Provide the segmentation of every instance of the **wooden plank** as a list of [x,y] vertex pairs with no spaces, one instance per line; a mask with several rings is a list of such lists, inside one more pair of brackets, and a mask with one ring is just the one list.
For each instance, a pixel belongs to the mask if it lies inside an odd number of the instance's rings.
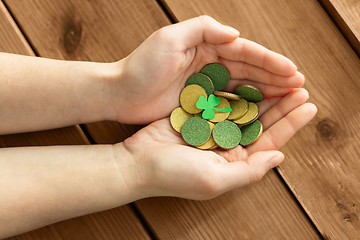
[[325,239],[357,239],[360,234],[359,207],[360,191],[360,168],[358,161],[360,154],[358,148],[360,141],[360,134],[358,130],[360,126],[359,98],[360,84],[360,60],[346,41],[318,2],[314,0],[300,0],[296,1],[278,0],[260,1],[230,0],[226,1],[216,0],[212,1],[166,0],[168,5],[178,19],[182,20],[202,14],[207,14],[239,29],[244,37],[258,42],[293,59],[301,71],[307,76],[306,88],[310,91],[311,99],[319,108],[319,112],[314,120],[294,137],[284,148],[287,160],[280,166],[279,171],[310,217]]
[[352,0],[320,0],[320,1],[337,24],[350,43],[357,52],[360,57],[360,1]]
[[46,240],[50,239],[63,240],[78,240],[101,239],[111,239],[115,240],[120,239],[137,239],[141,240],[146,239],[150,239],[129,207],[124,207],[76,218],[68,221],[65,221],[55,224],[24,234],[8,239],[11,240],[22,240],[41,239]]
[[[43,0],[35,1],[30,1],[22,0],[20,1],[4,1],[16,17],[29,38],[41,56],[57,59],[102,61],[100,62],[116,61],[126,56],[134,50],[145,39],[153,32],[159,28],[170,23],[155,1],[139,0],[133,1],[129,0],[117,1],[87,1],[83,0],[79,1],[47,1]],[[122,141],[135,132],[139,127],[126,125],[108,121],[100,124],[87,124],[86,127],[96,142],[101,143],[112,143]]]
[[270,171],[260,182],[227,193],[212,200],[204,201],[191,201],[182,199],[170,198],[156,198],[151,200],[146,200],[138,201],[137,204],[149,222],[152,228],[155,229],[160,238],[167,239],[277,239],[319,239],[314,230],[303,214],[299,214],[300,210],[296,203],[292,200],[289,192],[285,190],[283,185],[280,180],[276,175],[274,171]]
[[115,143],[123,141],[141,128],[141,126],[135,125],[130,125],[122,124],[110,121],[102,121],[104,122],[99,122],[95,123],[87,124],[85,126],[87,130],[95,141],[97,143],[108,144]]
[[36,132],[7,135],[0,136],[0,146],[5,147],[33,146],[38,146],[61,145],[76,145],[89,144],[89,142],[85,135],[81,130],[79,126],[72,126],[72,127]]
[[[128,205],[123,207],[87,216],[74,219],[51,225],[11,239],[105,239],[116,239],[120,238],[133,239],[148,239],[149,237],[139,221]],[[84,134],[78,126],[74,126],[67,128],[31,133],[0,136],[0,146],[5,147],[54,145],[77,144],[89,144],[89,142]],[[30,47],[1,1],[0,2],[0,51],[28,55],[34,55]]]
[[[154,31],[162,26],[170,23],[155,2],[136,0],[138,1],[124,1],[120,3],[113,1],[104,2],[62,1],[46,1],[42,0],[33,6],[27,1],[8,1],[9,5],[29,38],[41,55],[55,58],[68,59],[89,59],[99,61],[109,61],[124,57],[128,54]],[[256,232],[253,227],[239,230],[238,225],[231,224],[227,220],[221,225],[221,229],[215,228],[214,236],[220,236],[228,231],[237,232],[237,236],[256,236],[260,238],[265,229],[269,229],[269,235],[265,234],[264,236],[276,236],[286,238],[286,236],[295,234],[306,239],[316,239],[317,235],[315,231],[277,176],[273,172],[267,176],[268,180],[259,185],[255,185],[243,195],[242,191],[232,192],[234,203],[240,205],[245,201],[247,208],[237,208],[237,216],[241,216],[247,220],[248,226],[256,226]],[[159,199],[149,199],[142,201],[138,205],[149,221],[156,234],[164,238],[175,238],[198,239],[197,236],[190,235],[188,230],[188,222],[183,222],[187,227],[180,228],[182,223],[175,220],[180,214],[186,214],[186,219],[192,219],[197,216],[206,215],[206,211],[213,211],[210,205],[197,209],[196,202],[183,200]],[[81,27],[83,33],[80,41],[82,45],[70,54],[66,53],[62,44],[57,42],[61,39],[63,32],[57,29],[63,25],[52,19],[62,19],[69,11],[73,11],[76,18]],[[99,143],[109,143],[118,141],[127,136],[126,130],[113,123],[107,122],[87,127],[92,137]],[[219,214],[224,213],[215,219],[217,224],[223,221],[222,216],[226,215],[229,220],[233,215],[232,210],[223,208],[227,203],[227,196],[214,201]],[[262,212],[253,202],[263,202],[267,199],[273,199],[273,202],[279,202],[284,203],[284,207],[279,210],[275,204],[268,208],[267,215],[262,215],[260,222],[259,217]],[[195,212],[193,216],[188,214],[172,203],[174,200],[180,206],[190,205]],[[210,230],[206,226],[194,225],[195,228],[200,227],[199,231],[204,233]],[[95,7],[97,12],[97,16],[92,16],[86,13],[93,12]],[[157,204],[158,201],[164,201],[168,204],[163,205]],[[174,214],[172,223],[166,221]],[[156,220],[154,214],[161,218],[161,222]],[[164,227],[169,227],[170,231],[164,231]],[[128,42],[132,42],[130,46],[125,47]],[[112,16],[109,20],[104,16]],[[100,49],[98,53],[92,49]],[[52,43],[59,43],[55,47]],[[255,218],[254,213],[259,213]],[[279,218],[276,222],[273,218]],[[177,229],[181,230],[181,236]]]
[[0,40],[0,52],[8,52],[27,55],[34,55],[31,49],[26,40],[18,28],[10,15],[5,8],[2,2],[0,0],[0,33],[1,31]]

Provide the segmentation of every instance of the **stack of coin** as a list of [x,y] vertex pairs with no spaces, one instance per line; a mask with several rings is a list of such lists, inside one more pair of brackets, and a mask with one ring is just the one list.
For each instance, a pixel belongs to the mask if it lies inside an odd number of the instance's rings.
[[226,87],[229,80],[229,72],[224,66],[217,63],[213,63],[205,66],[200,73],[194,74],[187,80],[186,85],[180,95],[180,102],[181,106],[173,110],[170,117],[171,124],[175,131],[179,132],[182,136],[185,142],[200,149],[214,149],[218,147],[225,149],[231,149],[238,145],[247,146],[257,141],[261,136],[263,129],[262,125],[258,119],[258,108],[255,102],[260,102],[263,98],[261,91],[255,87],[250,85],[241,85],[236,88],[234,93],[225,92],[220,90]]

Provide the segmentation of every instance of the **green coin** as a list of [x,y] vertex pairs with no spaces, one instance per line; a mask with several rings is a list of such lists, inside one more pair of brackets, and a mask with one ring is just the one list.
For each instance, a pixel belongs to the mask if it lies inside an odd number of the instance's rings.
[[249,85],[239,85],[235,90],[236,94],[237,94],[248,101],[254,102],[258,102],[263,100],[263,96],[260,90],[257,88],[253,86]]
[[181,129],[181,132],[182,136],[186,143],[193,146],[198,146],[203,144],[208,141],[211,135],[211,129],[209,124],[208,121],[200,117],[192,117],[185,122]]
[[198,74],[194,74],[189,77],[186,83],[186,86],[193,84],[195,84],[201,86],[206,92],[208,96],[213,93],[214,89],[213,83],[209,77],[203,74],[199,73]]
[[258,120],[257,120],[252,123],[241,128],[242,134],[242,138],[240,142],[241,145],[246,146],[251,144],[257,141],[260,137],[262,133],[263,129],[263,127],[260,121]]
[[220,122],[216,124],[213,130],[213,137],[216,143],[222,148],[226,149],[230,149],[236,147],[239,143],[242,137],[242,133],[239,127],[234,123],[230,121],[225,120]]
[[223,65],[215,63],[211,64],[209,64],[204,67],[201,71],[201,73],[202,73],[209,77],[213,83],[215,92],[216,91],[219,91],[225,88],[229,80],[230,75],[229,74],[228,70]]

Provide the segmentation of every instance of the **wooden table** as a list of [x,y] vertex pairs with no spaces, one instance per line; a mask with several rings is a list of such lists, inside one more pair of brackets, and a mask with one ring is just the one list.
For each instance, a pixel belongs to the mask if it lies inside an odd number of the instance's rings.
[[[278,168],[269,172],[260,182],[228,193],[209,201],[194,201],[172,198],[157,198],[147,199],[114,209],[54,224],[10,239],[192,239],[359,239],[360,233],[359,211],[360,207],[360,130],[360,61],[357,55],[360,51],[360,0],[299,0],[295,1],[277,0],[102,0],[95,1],[85,0],[3,0],[0,4],[0,51],[68,60],[112,61],[124,58],[153,32],[163,26],[203,14],[207,14],[240,30],[242,36],[259,43],[292,59],[307,79],[305,86],[311,94],[310,100],[318,106],[319,112],[313,121],[304,128],[282,149],[286,156],[286,161]],[[1,147],[45,145],[113,143],[121,141],[136,131],[137,127],[111,122],[101,122],[41,132],[0,136]]]

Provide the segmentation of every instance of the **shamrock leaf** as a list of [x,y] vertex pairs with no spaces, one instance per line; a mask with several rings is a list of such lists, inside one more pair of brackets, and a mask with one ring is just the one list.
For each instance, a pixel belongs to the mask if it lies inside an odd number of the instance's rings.
[[208,108],[204,110],[202,114],[202,116],[204,119],[208,119],[211,120],[215,118],[215,114],[213,110],[213,109]]
[[231,107],[230,107],[223,109],[213,108],[216,106],[220,104],[220,99],[215,96],[212,93],[207,100],[204,96],[200,96],[198,102],[196,103],[196,107],[200,109],[204,109],[204,113],[203,111],[202,116],[204,119],[208,119],[210,120],[214,119],[215,115],[214,110],[221,112],[229,112],[232,110]]
[[196,107],[200,109],[206,109],[208,105],[207,105],[208,103],[205,97],[205,95],[204,97],[203,95],[199,97],[199,99],[196,104]]
[[210,106],[214,107],[220,104],[220,99],[215,96],[216,95],[211,94],[209,97],[208,101],[209,105],[212,105]]

